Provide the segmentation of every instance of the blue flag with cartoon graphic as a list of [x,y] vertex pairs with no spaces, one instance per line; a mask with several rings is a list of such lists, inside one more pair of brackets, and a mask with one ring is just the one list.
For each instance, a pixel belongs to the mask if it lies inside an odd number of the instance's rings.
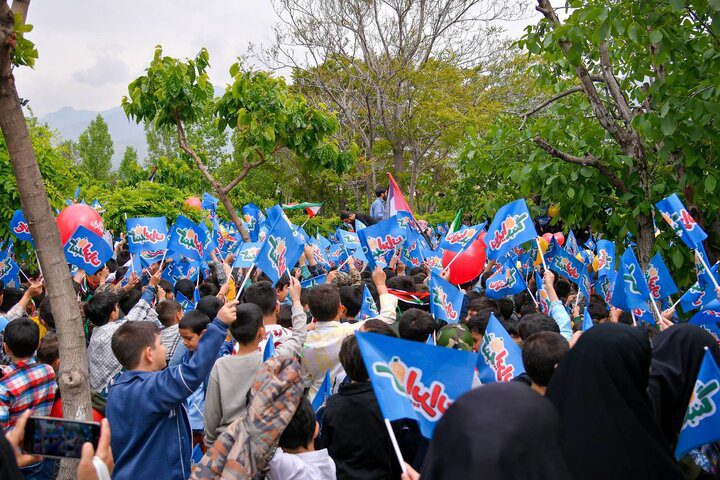
[[293,268],[302,254],[302,246],[300,242],[294,234],[290,225],[280,217],[268,234],[256,257],[255,265],[269,277],[274,286],[282,275],[288,272],[290,268]]
[[113,253],[111,248],[103,238],[80,224],[64,246],[65,255],[67,262],[78,267],[85,271],[88,275],[92,275],[104,267],[105,263],[111,258]]
[[431,272],[430,279],[428,286],[430,295],[430,312],[433,317],[438,320],[443,320],[450,324],[457,324],[461,320],[460,316],[465,295],[463,292],[434,272]]
[[702,241],[706,239],[707,235],[697,223],[687,210],[678,196],[674,193],[668,197],[656,203],[656,207],[665,221],[669,224],[672,230],[678,235],[688,248],[695,249],[702,245]]
[[511,259],[501,265],[499,270],[486,280],[486,289],[485,293],[487,297],[497,299],[516,294],[526,289],[527,285],[522,275],[517,268],[515,259]]
[[720,403],[720,370],[710,350],[706,349],[705,353],[693,390],[678,439],[674,455],[679,459],[692,449],[720,440],[720,412],[717,407]]
[[502,325],[493,314],[491,314],[479,351],[477,366],[482,383],[508,382],[524,372],[521,350]]
[[645,276],[650,294],[654,300],[659,300],[667,297],[679,291],[672,278],[659,251],[650,261]]
[[126,237],[128,246],[130,253],[139,253],[145,251],[155,251],[167,249],[168,243],[168,231],[165,217],[145,217],[141,218],[130,218],[126,220],[127,235]]
[[170,230],[169,237],[168,248],[173,251],[189,259],[195,260],[199,260],[203,259],[204,253],[205,234],[198,225],[188,218],[182,215],[178,215],[175,223]]
[[585,332],[592,328],[594,325],[593,321],[590,315],[587,306],[587,304],[584,309],[583,315],[582,332]]
[[598,258],[597,272],[599,278],[610,275],[615,269],[615,243],[607,240],[599,240],[597,243],[597,260]]
[[460,253],[467,249],[483,230],[485,224],[471,226],[470,227],[464,226],[457,231],[448,233],[441,241],[439,247],[441,251],[445,250]]
[[237,251],[236,257],[233,263],[233,268],[248,268],[253,265],[261,247],[261,242],[252,242],[250,243],[245,243],[241,244],[241,248]]
[[533,223],[524,199],[519,199],[508,204],[500,208],[494,218],[489,228],[485,237],[486,249],[486,255],[489,260],[495,260],[505,255],[514,247],[528,241],[533,240],[538,236]]
[[549,267],[549,269],[561,275],[574,283],[580,285],[581,277],[586,267],[582,262],[563,249],[559,249],[554,256],[553,260]]
[[611,304],[616,307],[629,312],[635,309],[647,310],[647,305],[646,300],[650,295],[646,280],[638,261],[631,247],[628,247],[622,255],[613,291]]
[[368,263],[368,267],[373,270],[377,264],[382,268],[386,268],[396,249],[404,243],[406,236],[406,230],[398,222],[398,216],[394,216],[359,231],[357,235]]
[[321,385],[312,402],[312,406],[315,412],[316,412],[325,404],[327,400],[332,394],[332,382],[329,370],[327,370],[323,381]]
[[361,309],[357,318],[359,320],[365,320],[369,318],[375,318],[380,314],[375,301],[371,294],[367,285],[365,285],[364,288]]
[[248,224],[248,230],[252,241],[257,242],[259,238],[260,227],[265,221],[265,217],[259,207],[252,203],[248,203],[242,207],[243,220]]
[[0,254],[0,280],[7,285],[13,281],[17,279],[20,269],[16,262],[11,258],[10,254],[6,251],[2,251]]
[[367,332],[357,332],[356,337],[375,394],[384,418],[389,420],[406,419],[416,420],[423,436],[431,439],[436,424],[452,403],[471,388],[476,359],[475,353],[430,345]]
[[11,233],[19,240],[27,241],[33,243],[33,240],[30,232],[29,225],[25,219],[23,211],[19,209],[14,212],[9,225]]

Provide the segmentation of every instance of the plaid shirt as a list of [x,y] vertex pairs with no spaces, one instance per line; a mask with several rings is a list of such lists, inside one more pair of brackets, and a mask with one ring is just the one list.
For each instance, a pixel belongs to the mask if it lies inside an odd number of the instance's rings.
[[166,353],[166,359],[168,363],[172,358],[180,342],[181,338],[179,332],[178,324],[176,324],[171,326],[164,328],[160,331],[161,344],[165,347]]
[[90,384],[91,391],[100,392],[106,388],[114,377],[121,371],[122,367],[113,353],[111,347],[111,339],[116,330],[124,323],[130,321],[153,321],[161,328],[157,315],[151,304],[155,297],[155,289],[149,285],[138,302],[123,319],[94,328],[87,350],[89,366]]
[[[317,322],[314,330],[308,332],[302,355],[302,362],[308,370],[305,377],[306,387],[311,387],[307,397],[312,398],[316,394],[324,379],[326,371],[330,370],[331,380],[334,382],[338,375],[344,372],[339,360],[339,352],[343,340],[361,328],[365,321],[350,324],[336,321],[326,321],[324,322]],[[392,324],[396,318],[397,298],[391,294],[380,295],[380,312],[377,318],[388,324]]]
[[55,398],[57,386],[53,369],[49,365],[32,362],[28,360],[15,363],[5,369],[4,376],[0,381],[0,425],[4,431],[12,429],[20,415],[29,408],[33,409],[33,415],[47,416],[50,412]]

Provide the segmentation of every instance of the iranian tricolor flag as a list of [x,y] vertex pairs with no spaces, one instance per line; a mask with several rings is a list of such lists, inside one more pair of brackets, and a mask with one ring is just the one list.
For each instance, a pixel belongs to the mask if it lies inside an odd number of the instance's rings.
[[448,233],[453,233],[461,229],[462,223],[462,208],[460,208],[455,217],[449,228]]
[[312,218],[317,214],[324,203],[318,203],[305,202],[301,203],[297,203],[283,204],[282,207],[283,210],[297,210],[304,209],[310,218]]
[[400,211],[409,212],[412,216],[412,211],[402,192],[398,186],[392,174],[388,173],[390,183],[387,195],[386,205],[387,205],[385,216],[385,219],[397,214]]

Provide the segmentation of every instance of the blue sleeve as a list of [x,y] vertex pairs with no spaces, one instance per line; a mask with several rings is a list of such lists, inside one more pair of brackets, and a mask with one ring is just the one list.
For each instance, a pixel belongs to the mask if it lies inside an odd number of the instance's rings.
[[572,336],[572,327],[570,317],[564,307],[560,300],[556,300],[550,303],[550,315],[560,328],[560,334],[569,341]]
[[227,333],[227,326],[216,318],[208,327],[200,340],[197,350],[188,361],[176,366],[167,368],[156,375],[154,382],[153,389],[148,396],[161,411],[169,411],[186,400],[203,382],[208,376],[217,358],[219,350],[225,340]]

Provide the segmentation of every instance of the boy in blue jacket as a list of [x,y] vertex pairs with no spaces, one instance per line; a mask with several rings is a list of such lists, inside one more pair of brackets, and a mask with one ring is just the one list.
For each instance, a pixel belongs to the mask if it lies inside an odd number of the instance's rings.
[[188,396],[192,394],[209,374],[217,357],[217,353],[226,338],[228,326],[235,320],[237,300],[225,304],[219,311],[215,320],[209,324],[194,355],[186,363],[166,368],[165,350],[162,345],[157,327],[149,322],[129,322],[121,326],[114,334],[112,340],[112,350],[125,370],[110,390],[107,405],[107,418],[113,427],[112,448],[115,459],[115,468],[113,478],[117,480],[146,478],[184,480],[190,476],[191,441],[191,431],[187,412],[184,405]]

